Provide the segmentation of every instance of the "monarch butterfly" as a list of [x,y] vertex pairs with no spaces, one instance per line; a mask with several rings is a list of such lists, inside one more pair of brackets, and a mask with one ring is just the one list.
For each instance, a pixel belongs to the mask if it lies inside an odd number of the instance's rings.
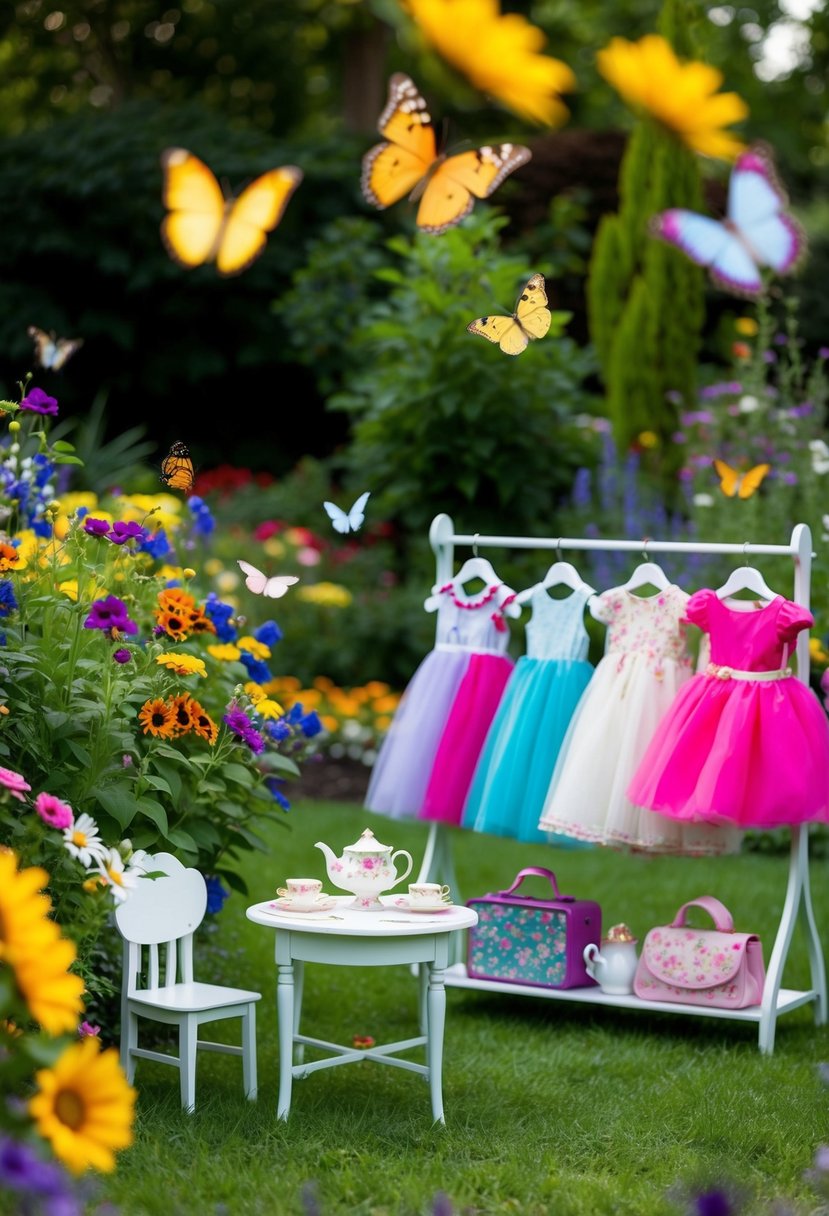
[[713,466],[720,479],[720,490],[729,497],[737,496],[742,499],[749,498],[756,492],[771,467],[768,463],[759,464],[742,473],[722,460],[714,459]]
[[216,178],[208,166],[185,149],[171,148],[162,153],[163,183],[163,203],[168,212],[161,224],[162,238],[171,257],[188,269],[213,260],[221,275],[235,275],[250,265],[264,250],[268,233],[277,226],[292,194],[302,179],[302,171],[294,166],[283,166],[259,176],[235,198],[226,199]]
[[501,350],[508,355],[518,355],[526,348],[530,340],[543,337],[551,327],[552,315],[547,307],[548,299],[546,293],[544,276],[536,272],[527,282],[516,304],[514,312],[511,316],[502,315],[483,317],[470,322],[467,327],[468,332],[485,337],[491,342],[499,344]]
[[379,209],[386,208],[408,194],[420,200],[416,218],[418,229],[439,235],[471,213],[475,198],[488,198],[508,175],[531,158],[530,149],[509,143],[485,146],[448,157],[437,155],[435,132],[426,104],[412,80],[402,72],[391,76],[387,103],[378,121],[378,128],[385,141],[374,146],[363,158],[361,186],[365,199]]
[[160,479],[168,488],[180,490],[186,493],[192,489],[195,479],[195,469],[187,446],[181,442],[174,442],[168,454],[161,463],[161,470]]

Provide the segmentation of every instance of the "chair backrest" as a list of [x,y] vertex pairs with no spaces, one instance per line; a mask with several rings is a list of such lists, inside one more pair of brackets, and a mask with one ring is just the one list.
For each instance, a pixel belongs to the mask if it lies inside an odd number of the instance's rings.
[[[169,852],[147,856],[145,863],[150,871],[162,871],[165,876],[154,879],[142,877],[126,899],[115,911],[116,926],[125,940],[124,962],[129,991],[137,991],[137,979],[141,969],[142,946],[149,946],[148,987],[153,988],[175,984],[179,968],[184,982],[192,981],[192,935],[204,919],[207,903],[207,892],[204,878],[197,870],[185,867]],[[158,947],[166,944],[167,952],[164,980],[160,982],[159,956]]]

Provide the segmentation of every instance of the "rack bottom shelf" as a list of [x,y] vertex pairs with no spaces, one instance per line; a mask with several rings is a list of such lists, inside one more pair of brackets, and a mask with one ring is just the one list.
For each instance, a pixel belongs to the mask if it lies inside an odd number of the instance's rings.
[[[760,1023],[763,1007],[757,1006],[736,1010],[702,1007],[683,1004],[642,1000],[634,995],[611,995],[603,993],[598,987],[551,989],[494,980],[470,978],[463,963],[451,965],[445,972],[445,987],[454,987],[545,999],[615,1007],[627,1009],[642,1009],[653,1013],[664,1012]],[[804,991],[780,989],[777,996],[776,1016],[818,1000],[814,990]]]

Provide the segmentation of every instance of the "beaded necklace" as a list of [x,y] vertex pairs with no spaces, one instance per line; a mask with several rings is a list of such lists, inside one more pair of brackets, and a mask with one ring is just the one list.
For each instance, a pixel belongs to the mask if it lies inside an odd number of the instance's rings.
[[[450,594],[454,605],[463,610],[474,610],[482,607],[491,601],[503,585],[499,583],[488,587],[479,600],[469,601],[462,600],[457,597],[455,586],[452,581],[439,588],[439,594]],[[499,632],[506,632],[508,627],[504,619],[504,609],[516,598],[516,594],[512,593],[504,599],[491,615],[491,619]]]

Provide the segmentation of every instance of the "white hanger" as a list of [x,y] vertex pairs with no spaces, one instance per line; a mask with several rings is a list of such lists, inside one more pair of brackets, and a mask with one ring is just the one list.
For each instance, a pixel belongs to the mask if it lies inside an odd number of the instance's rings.
[[[450,581],[457,587],[461,587],[473,578],[479,578],[489,586],[500,585],[507,596],[514,595],[512,589],[503,584],[488,559],[478,556],[477,549],[477,538],[479,534],[477,532],[473,541],[473,556],[465,561]],[[436,583],[432,590],[432,594],[425,600],[424,607],[429,612],[436,611],[441,602],[440,588]],[[520,613],[520,606],[514,597],[504,610],[507,615],[517,617]]]
[[[591,595],[595,593],[595,589],[584,580],[572,563],[559,559],[549,569],[541,581],[521,592],[516,597],[516,603],[522,604],[529,600],[537,589],[563,585],[569,586],[575,591],[584,591]],[[556,553],[560,553],[559,545]]]
[[[769,601],[777,597],[777,593],[772,590],[765,581],[760,571],[756,567],[746,564],[733,570],[723,585],[717,589],[715,593],[719,599],[724,599],[741,590],[749,590]],[[744,560],[746,556],[746,551],[749,541],[744,544]]]
[[[662,568],[657,564],[646,559],[636,567],[627,581],[615,589],[624,591],[633,590],[649,584],[654,586],[661,590],[665,590],[672,584]],[[646,558],[646,549],[648,541],[647,536],[643,541],[642,555]]]

